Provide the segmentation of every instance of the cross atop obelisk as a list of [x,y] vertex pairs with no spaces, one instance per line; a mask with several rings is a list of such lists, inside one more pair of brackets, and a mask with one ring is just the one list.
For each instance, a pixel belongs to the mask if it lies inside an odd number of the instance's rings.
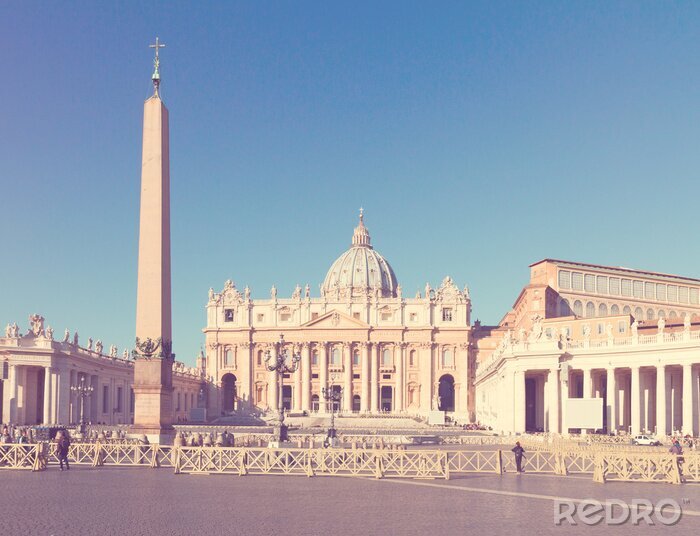
[[160,64],[159,55],[159,49],[164,47],[167,45],[159,43],[159,39],[157,36],[156,39],[155,44],[150,44],[149,48],[155,48],[154,67],[154,71],[152,77],[154,88],[154,95],[158,97],[158,93],[160,82],[160,73],[159,68]]

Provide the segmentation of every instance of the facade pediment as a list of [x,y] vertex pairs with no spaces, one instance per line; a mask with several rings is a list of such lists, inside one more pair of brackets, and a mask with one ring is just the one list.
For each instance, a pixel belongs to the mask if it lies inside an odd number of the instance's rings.
[[368,324],[358,319],[349,316],[339,311],[334,310],[325,314],[302,325],[302,327],[318,328],[325,329],[331,328],[335,329],[342,328],[360,328],[367,329],[371,327]]

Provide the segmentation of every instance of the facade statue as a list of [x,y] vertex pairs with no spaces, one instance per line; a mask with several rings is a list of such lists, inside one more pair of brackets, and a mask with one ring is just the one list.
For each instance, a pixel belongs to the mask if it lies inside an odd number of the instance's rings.
[[38,337],[44,335],[44,317],[37,314],[34,314],[29,316],[30,331],[34,336]]
[[691,325],[691,317],[689,313],[687,313],[684,317],[684,330],[686,331],[690,331]]
[[[665,328],[665,319],[663,316],[658,319],[658,329],[659,333],[663,333]],[[686,313],[686,317],[688,316]]]
[[92,351],[93,347],[93,340],[90,336],[87,341],[87,350]]
[[464,296],[466,299],[470,299],[470,294],[469,287],[465,285],[463,292]]
[[129,353],[128,349],[124,349],[122,356],[124,359],[128,359],[129,357]]
[[6,327],[5,333],[5,337],[8,338],[12,337],[12,327],[10,323],[8,323]]
[[245,300],[248,301],[250,300],[251,294],[250,288],[246,285],[244,292]]
[[420,291],[417,291],[415,297],[417,299],[421,299],[421,295]]
[[229,279],[225,281],[223,292],[226,293],[224,292],[230,291],[235,289],[235,285],[233,281],[230,279]]
[[533,325],[530,333],[529,340],[531,342],[536,342],[541,338],[542,334],[542,327],[541,318],[538,314],[533,319]]
[[308,299],[310,298],[310,287],[308,283],[307,283],[305,287],[305,298]]
[[631,325],[632,334],[633,336],[637,336],[638,330],[638,321],[635,319]]
[[590,337],[591,332],[591,328],[589,324],[585,324],[582,329],[583,336],[586,340],[587,339]]
[[12,325],[12,330],[11,335],[13,338],[17,338],[20,336],[19,329],[19,328],[16,322],[15,321]]
[[77,330],[76,330],[73,337],[73,345],[77,347],[79,344],[79,335]]
[[109,353],[110,357],[115,358],[117,357],[117,348],[115,345],[111,345],[109,351]]
[[298,300],[301,299],[301,288],[299,284],[297,284],[294,290],[292,295],[292,299]]
[[66,327],[64,334],[64,336],[62,342],[67,344],[70,340],[70,333],[68,329]]
[[273,300],[276,300],[277,298],[277,290],[275,285],[273,285],[270,292],[270,295]]
[[48,326],[45,331],[45,335],[48,340],[53,340],[54,338],[54,331],[52,327]]
[[214,289],[211,287],[210,286],[208,293],[209,300],[210,302],[214,300]]
[[398,284],[396,288],[397,297],[400,299],[402,298],[402,288],[400,284]]
[[431,292],[431,288],[429,284],[430,283],[426,283],[425,288],[425,299],[429,300],[431,296],[430,297]]
[[612,338],[613,336],[613,328],[611,323],[607,323],[606,326],[606,334],[608,338]]
[[524,328],[520,328],[518,331],[518,342],[523,343],[521,342],[525,342],[526,338],[526,331]]

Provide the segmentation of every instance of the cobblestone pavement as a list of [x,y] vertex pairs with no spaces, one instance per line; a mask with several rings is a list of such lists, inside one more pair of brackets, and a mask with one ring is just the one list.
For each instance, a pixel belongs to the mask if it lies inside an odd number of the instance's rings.
[[287,534],[291,535],[452,534],[621,534],[633,527],[577,526],[556,527],[553,523],[554,497],[634,500],[645,497],[654,502],[667,496],[683,504],[684,514],[678,525],[670,528],[662,526],[634,528],[636,534],[648,534],[671,530],[675,534],[687,534],[700,529],[700,486],[620,483],[596,484],[587,477],[561,477],[529,474],[519,475],[476,475],[449,480],[415,480],[282,476],[176,475],[169,469],[131,468],[92,468],[75,466],[67,473],[51,467],[46,472],[0,471],[0,525],[4,534],[41,535],[184,535]]

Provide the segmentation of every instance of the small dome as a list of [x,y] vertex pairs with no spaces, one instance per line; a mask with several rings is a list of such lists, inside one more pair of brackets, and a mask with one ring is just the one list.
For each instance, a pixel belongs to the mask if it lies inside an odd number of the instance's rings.
[[359,225],[355,229],[352,241],[352,247],[341,255],[332,265],[326,276],[322,288],[324,294],[332,296],[338,294],[343,297],[364,296],[368,294],[374,294],[379,290],[381,297],[397,297],[397,280],[392,268],[386,260],[376,251],[372,247],[369,233],[363,222],[363,212],[361,208]]

